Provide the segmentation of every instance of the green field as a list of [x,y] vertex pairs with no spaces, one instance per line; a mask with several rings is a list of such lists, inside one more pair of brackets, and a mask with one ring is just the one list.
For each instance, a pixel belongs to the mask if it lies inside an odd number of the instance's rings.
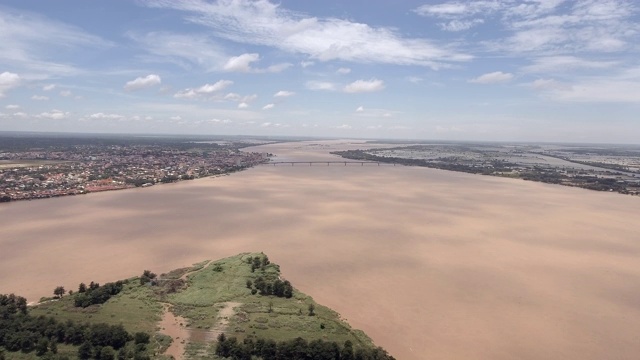
[[[205,268],[188,276],[188,287],[183,291],[167,296],[167,302],[175,305],[175,312],[189,320],[189,326],[202,329],[209,329],[215,327],[221,302],[236,302],[241,303],[234,315],[230,317],[226,332],[239,338],[252,337],[271,338],[277,340],[286,340],[301,336],[308,340],[321,339],[343,343],[346,339],[363,346],[371,346],[372,342],[362,331],[355,331],[345,322],[340,320],[336,312],[315,302],[312,298],[294,289],[292,298],[286,298],[271,296],[252,295],[250,289],[246,285],[247,280],[255,281],[257,277],[278,278],[280,274],[279,267],[274,264],[267,265],[264,270],[257,269],[254,273],[246,262],[249,257],[261,256],[261,254],[243,254],[213,262]],[[309,304],[315,305],[315,316],[308,316]]]

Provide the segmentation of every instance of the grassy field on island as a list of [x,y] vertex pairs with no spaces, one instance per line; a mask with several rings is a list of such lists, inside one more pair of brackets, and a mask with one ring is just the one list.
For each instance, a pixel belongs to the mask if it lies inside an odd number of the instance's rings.
[[[267,340],[283,344],[297,339],[305,344],[324,342],[339,347],[348,344],[355,351],[369,351],[377,348],[364,332],[353,329],[334,311],[317,303],[309,296],[296,290],[291,283],[282,278],[279,266],[270,262],[266,254],[260,253],[245,253],[215,261],[206,261],[158,275],[147,269],[142,275],[121,281],[122,289],[103,303],[78,307],[79,299],[90,292],[82,285],[65,285],[68,294],[44,299],[28,309],[31,317],[49,317],[64,323],[122,325],[131,334],[142,332],[150,335],[151,340],[143,355],[153,359],[222,359],[215,349],[221,334],[235,344],[259,343]],[[57,349],[57,357],[47,357],[53,359],[78,358],[78,346],[62,343]],[[0,348],[8,359],[42,359],[33,351],[7,352]],[[253,351],[253,359],[263,359]],[[118,358],[129,358],[116,352]],[[240,355],[229,355],[234,360]],[[99,288],[99,283],[90,285]]]

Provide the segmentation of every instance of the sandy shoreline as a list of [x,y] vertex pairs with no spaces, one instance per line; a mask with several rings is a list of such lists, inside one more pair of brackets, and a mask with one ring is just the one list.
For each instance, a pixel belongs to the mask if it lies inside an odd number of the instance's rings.
[[[159,273],[207,259],[215,259],[246,251],[265,251],[294,285],[342,314],[353,326],[364,330],[399,359],[635,359],[640,351],[640,223],[636,219],[640,211],[639,198],[523,181],[411,167],[284,167],[260,166],[234,175],[153,187],[0,205],[0,293],[15,292],[33,300],[49,295],[58,284],[73,289],[80,281],[110,281],[140,273],[145,268]],[[322,160],[335,158],[327,153],[330,149],[363,147],[335,141],[275,144],[255,149],[276,153],[280,159]]]

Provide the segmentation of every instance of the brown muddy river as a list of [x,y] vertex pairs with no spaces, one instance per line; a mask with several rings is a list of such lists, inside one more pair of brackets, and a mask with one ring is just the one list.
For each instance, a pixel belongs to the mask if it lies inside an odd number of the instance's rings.
[[[138,274],[144,269],[163,272],[207,259],[215,259],[247,251],[263,251],[282,268],[284,276],[304,292],[341,313],[354,327],[360,328],[399,359],[638,359],[640,342],[640,198],[530,182],[420,168],[384,166],[331,166],[260,166],[238,174],[146,188],[0,205],[0,293],[15,292],[33,300],[50,295],[58,284],[74,290],[78,283],[90,281],[106,282]],[[268,145],[260,148],[289,160],[332,160],[331,149],[363,147],[334,141]]]

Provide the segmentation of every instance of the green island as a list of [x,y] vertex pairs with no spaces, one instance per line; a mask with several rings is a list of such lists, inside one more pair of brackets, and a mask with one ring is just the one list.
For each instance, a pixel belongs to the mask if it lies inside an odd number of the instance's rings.
[[264,253],[245,253],[215,261],[206,261],[159,275],[147,269],[139,276],[102,285],[92,282],[79,284],[75,290],[66,291],[63,286],[55,287],[53,298],[44,298],[36,305],[28,306],[25,298],[13,294],[0,296],[0,359],[178,359],[257,359],[385,360],[394,358],[381,348],[376,346],[364,332],[353,329],[334,311],[315,302],[311,297],[296,290],[289,281],[282,278],[279,265],[272,263]]

